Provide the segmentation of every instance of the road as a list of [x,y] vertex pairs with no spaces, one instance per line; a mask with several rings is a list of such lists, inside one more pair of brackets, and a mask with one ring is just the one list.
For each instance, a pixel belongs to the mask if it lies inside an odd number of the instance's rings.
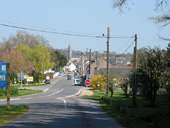
[[[11,105],[22,105],[20,104],[28,105],[30,108],[29,112],[15,119],[11,122],[1,127],[4,128],[34,128],[32,127],[41,128],[119,128],[123,127],[121,126],[114,120],[111,117],[104,113],[98,102],[88,99],[82,98],[78,96],[77,96],[81,91],[84,88],[80,86],[72,86],[72,80],[68,80],[67,81],[66,76],[60,76],[60,79],[56,81],[55,82],[52,86],[39,87],[38,89],[43,89],[44,91],[43,93],[24,96],[13,98],[11,98]],[[0,105],[5,105],[7,101],[0,101]]]

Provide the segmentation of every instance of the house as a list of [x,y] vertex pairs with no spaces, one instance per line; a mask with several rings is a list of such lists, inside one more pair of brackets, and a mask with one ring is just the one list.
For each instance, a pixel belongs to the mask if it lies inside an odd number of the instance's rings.
[[[114,72],[116,72],[120,74],[129,74],[133,67],[129,64],[131,60],[131,57],[128,58],[124,57],[117,57],[114,59],[109,59],[109,73]],[[93,61],[92,59],[90,66],[90,71],[91,77],[94,77],[92,76],[97,75],[98,71],[99,72],[107,73],[107,61],[101,53],[100,56],[98,60],[96,61],[97,60]]]
[[67,66],[67,71],[73,71],[77,69],[75,65],[72,63]]
[[[128,64],[117,64],[113,66],[114,67],[109,68],[109,73],[114,72],[118,73],[119,74],[129,74],[131,71],[133,67],[131,66],[126,65]],[[99,71],[105,73],[107,72],[107,69],[105,68],[100,68]]]
[[71,59],[72,62],[80,62],[81,58],[81,56],[79,55],[74,55],[76,56],[72,56]]
[[[93,60],[93,62],[91,61],[90,67],[90,71],[91,77],[92,77],[97,74],[96,71],[97,70],[104,68],[108,67],[107,66],[107,61],[108,60],[104,59],[103,53],[102,55],[101,53],[98,60],[94,62]],[[113,68],[113,66],[110,62],[109,64],[109,68]]]

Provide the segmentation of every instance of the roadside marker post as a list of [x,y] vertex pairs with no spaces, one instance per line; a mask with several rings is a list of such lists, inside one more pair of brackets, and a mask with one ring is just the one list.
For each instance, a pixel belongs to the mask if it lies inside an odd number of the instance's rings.
[[85,95],[87,95],[87,88],[91,83],[91,81],[87,79],[86,81],[85,79],[86,91]]
[[7,109],[10,110],[10,63],[7,63]]

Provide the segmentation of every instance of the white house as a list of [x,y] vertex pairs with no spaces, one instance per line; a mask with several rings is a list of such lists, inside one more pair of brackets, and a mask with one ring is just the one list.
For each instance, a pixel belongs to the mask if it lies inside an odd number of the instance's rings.
[[77,69],[75,65],[72,63],[71,64],[67,66],[67,70],[68,70],[72,71]]

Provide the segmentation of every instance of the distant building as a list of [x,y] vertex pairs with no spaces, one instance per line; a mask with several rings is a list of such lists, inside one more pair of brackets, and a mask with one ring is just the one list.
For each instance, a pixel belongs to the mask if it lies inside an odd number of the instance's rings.
[[80,62],[81,56],[80,55],[76,55],[71,57],[71,61],[74,62],[75,61]]
[[72,52],[71,45],[69,43],[68,50],[68,54],[67,58],[69,61],[72,57]]
[[77,69],[75,65],[72,63],[67,66],[67,71],[73,71]]
[[[97,59],[97,64],[95,60],[95,63],[93,59],[93,63],[92,60],[90,66],[90,71],[91,77],[92,77],[97,74],[96,71],[97,70],[101,69],[102,68],[106,68],[107,62],[104,58],[105,57],[101,54],[98,60]],[[109,68],[113,68],[113,66],[110,62],[109,64]]]
[[[121,57],[117,57],[114,59],[109,59],[109,73],[114,72],[122,74],[129,74],[132,69],[132,65],[129,64],[131,60],[130,56],[129,58]],[[107,60],[103,57],[105,56],[101,55],[100,56],[97,60],[97,62],[93,60],[93,63],[91,60],[90,69],[90,73],[92,77],[98,74],[97,73],[97,72],[101,72],[106,73],[107,71]]]

